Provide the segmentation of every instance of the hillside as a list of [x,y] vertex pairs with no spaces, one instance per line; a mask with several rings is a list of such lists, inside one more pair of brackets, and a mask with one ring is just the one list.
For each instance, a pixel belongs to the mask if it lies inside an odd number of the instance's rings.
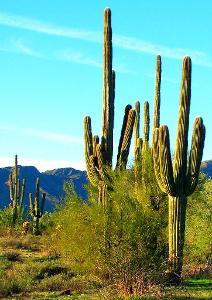
[[[47,200],[45,205],[45,209],[49,211],[53,209],[56,202],[57,204],[64,195],[63,187],[65,182],[72,181],[75,189],[78,195],[84,199],[86,199],[86,192],[83,186],[87,182],[86,173],[82,171],[76,170],[72,168],[62,168],[43,172],[39,172],[35,167],[31,166],[19,166],[19,177],[21,180],[26,177],[26,189],[24,201],[25,205],[28,205],[28,193],[30,192],[35,193],[35,186],[36,178],[39,177],[40,179],[40,186],[41,190],[47,194]],[[4,168],[0,168],[0,207],[8,206],[9,202],[10,202],[9,197],[8,179],[11,172],[12,167],[8,167]]]
[[202,164],[202,165],[201,169],[203,173],[207,174],[208,176],[212,178],[212,160],[207,160],[209,161],[204,161]]

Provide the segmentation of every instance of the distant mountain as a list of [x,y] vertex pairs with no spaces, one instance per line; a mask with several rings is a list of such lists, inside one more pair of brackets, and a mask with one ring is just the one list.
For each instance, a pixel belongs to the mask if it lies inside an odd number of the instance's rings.
[[[47,171],[40,173],[35,167],[31,166],[19,166],[19,177],[21,180],[26,177],[26,188],[24,202],[25,205],[28,206],[28,196],[29,192],[35,193],[35,188],[36,178],[39,177],[40,179],[40,184],[41,192],[45,192],[47,195],[45,206],[46,210],[50,211],[54,209],[56,203],[57,203],[65,196],[63,188],[65,182],[71,182],[72,180],[74,188],[76,192],[81,198],[85,199],[87,198],[87,194],[84,186],[87,182],[86,172],[73,169],[74,168],[63,168]],[[8,179],[12,169],[12,167],[0,168],[0,208],[7,206],[10,202],[9,196]]]
[[212,160],[210,160],[202,162],[201,169],[202,172],[206,174],[210,177],[212,178]]
[[[65,182],[73,181],[74,188],[79,197],[83,199],[87,199],[87,194],[84,186],[87,182],[86,172],[77,170],[72,168],[61,168],[43,172],[41,174],[34,166],[19,166],[19,177],[21,180],[26,177],[26,189],[24,202],[27,207],[28,205],[28,196],[29,192],[35,193],[35,186],[36,178],[39,177],[40,179],[40,183],[41,191],[47,193],[47,200],[45,205],[45,209],[49,211],[53,210],[57,202],[58,204],[65,194],[63,189]],[[8,179],[12,169],[10,166],[5,168],[0,168],[0,208],[7,206],[10,202],[9,196]],[[202,162],[201,171],[211,177],[212,177],[212,160]]]

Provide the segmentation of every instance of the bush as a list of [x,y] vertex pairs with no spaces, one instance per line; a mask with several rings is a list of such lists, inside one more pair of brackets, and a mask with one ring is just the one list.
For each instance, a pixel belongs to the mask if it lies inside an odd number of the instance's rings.
[[140,201],[133,197],[133,175],[132,171],[117,173],[110,177],[110,185],[114,188],[108,192],[107,199],[107,203],[105,207],[98,205],[95,198],[92,198],[96,195],[94,191],[88,202],[84,202],[72,193],[68,194],[64,206],[53,215],[55,226],[50,243],[50,247],[53,253],[58,253],[69,261],[70,267],[73,271],[83,274],[92,274],[97,277],[101,278],[102,282],[106,281],[115,284],[120,291],[126,294],[142,294],[157,284],[159,284],[161,274],[164,270],[167,249],[165,241],[166,239],[166,216],[164,216],[165,210],[158,211],[153,209],[149,199],[143,199]]
[[211,216],[212,208],[212,179],[207,179],[205,175],[201,174],[200,178],[199,183],[195,192],[189,197],[188,202],[187,214],[186,225],[186,233],[184,261],[187,266],[187,269],[195,267],[199,268],[211,264],[212,260],[212,255],[211,257],[212,249],[211,237],[212,227],[212,220]]

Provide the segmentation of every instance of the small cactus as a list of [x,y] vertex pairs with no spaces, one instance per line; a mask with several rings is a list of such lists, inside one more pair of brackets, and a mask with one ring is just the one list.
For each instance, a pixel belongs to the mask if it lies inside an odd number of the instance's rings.
[[39,235],[41,233],[39,224],[40,220],[43,215],[44,210],[44,206],[46,197],[46,195],[44,192],[42,195],[41,202],[39,206],[40,189],[40,185],[39,178],[37,178],[36,183],[36,191],[34,199],[33,198],[32,193],[29,193],[30,212],[30,214],[33,220],[33,232],[35,235]]
[[9,176],[9,186],[11,205],[13,213],[13,224],[15,225],[17,220],[19,217],[23,217],[24,209],[23,202],[25,190],[26,181],[24,178],[21,185],[20,179],[18,177],[18,159],[16,154],[15,157],[15,165],[13,169],[11,174]]

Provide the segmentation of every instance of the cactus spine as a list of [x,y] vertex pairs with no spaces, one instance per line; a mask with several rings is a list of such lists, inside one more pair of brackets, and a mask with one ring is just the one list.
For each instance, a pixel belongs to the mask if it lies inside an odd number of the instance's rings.
[[169,255],[170,271],[179,275],[181,275],[182,267],[183,251],[185,231],[185,221],[187,201],[187,197],[193,192],[197,185],[204,144],[205,134],[205,129],[202,118],[197,117],[194,124],[191,148],[188,161],[187,160],[188,136],[189,118],[191,91],[191,60],[189,57],[185,57],[183,62],[182,71],[182,78],[180,98],[176,144],[173,161],[171,159],[169,135],[168,127],[164,125],[154,130],[153,143],[153,153],[155,174],[159,185],[162,191],[169,195]]
[[[112,169],[113,145],[114,112],[115,86],[115,71],[112,70],[112,39],[111,16],[111,12],[108,7],[104,12],[104,36],[103,59],[103,68],[104,72],[103,79],[103,102],[102,125],[102,134],[101,143],[99,143],[99,137],[92,135],[91,119],[88,115],[84,119],[84,132],[85,154],[86,166],[88,178],[92,185],[97,186],[99,191],[99,203],[105,204],[106,200],[106,193],[107,187],[106,178],[107,168]],[[117,162],[116,167],[119,168],[124,168],[126,167],[129,151],[130,143],[132,135],[135,117],[135,112],[129,104],[125,110],[125,112],[118,150]]]
[[9,176],[9,186],[11,205],[13,213],[13,224],[15,224],[18,218],[23,216],[24,209],[23,205],[23,201],[25,190],[25,185],[26,181],[24,178],[21,185],[20,179],[18,177],[18,159],[16,154],[15,157],[15,164],[11,174]]
[[33,200],[32,193],[29,193],[30,212],[30,214],[33,220],[33,232],[35,235],[39,235],[40,233],[40,227],[39,225],[40,219],[43,215],[45,201],[46,195],[44,192],[42,195],[41,202],[39,206],[40,190],[40,185],[39,178],[37,178],[36,183],[36,190],[34,199]]

